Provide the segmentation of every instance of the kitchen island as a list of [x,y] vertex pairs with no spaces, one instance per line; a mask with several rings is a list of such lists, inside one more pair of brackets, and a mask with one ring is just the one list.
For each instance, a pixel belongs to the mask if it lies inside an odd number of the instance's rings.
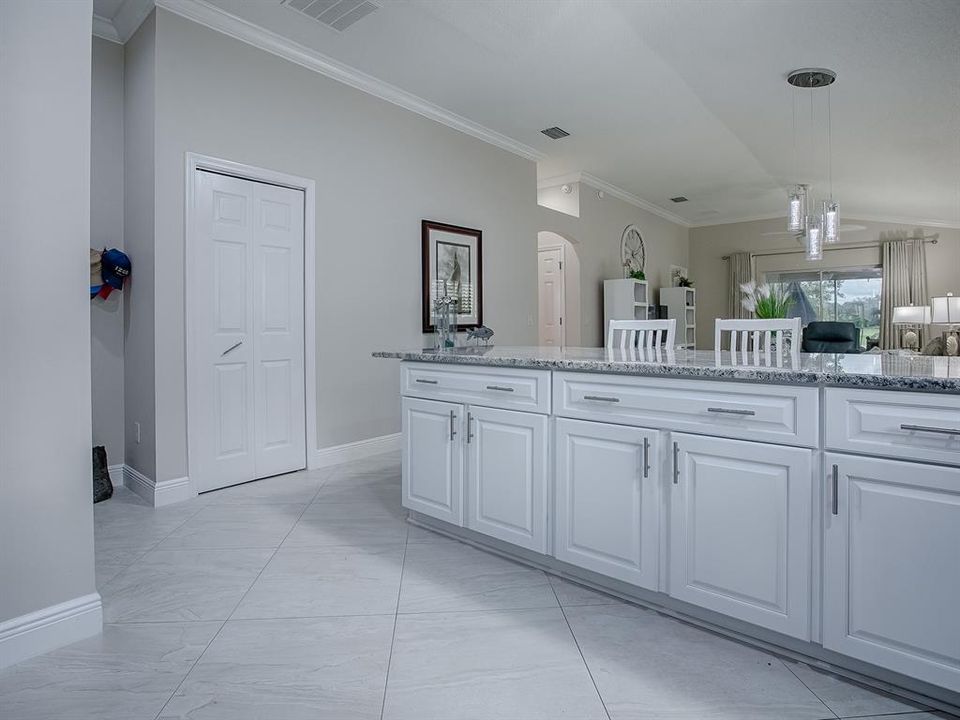
[[403,502],[413,522],[662,611],[907,692],[960,706],[960,419],[960,359],[896,355],[795,355],[771,366],[758,357],[686,350],[676,352],[585,348],[479,347],[436,352],[418,350],[374,353],[401,360]]

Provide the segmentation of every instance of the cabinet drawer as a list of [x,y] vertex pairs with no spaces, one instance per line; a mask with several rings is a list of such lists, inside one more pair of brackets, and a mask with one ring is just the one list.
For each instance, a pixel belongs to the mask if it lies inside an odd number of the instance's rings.
[[682,431],[739,439],[745,439],[816,448],[818,442],[818,389],[810,388],[707,381],[693,381],[638,377],[622,377],[576,373],[555,373],[554,406],[557,415],[573,418]]
[[827,449],[842,450],[901,459],[907,459],[960,465],[960,396],[827,388],[826,393],[826,445]]
[[465,367],[439,363],[403,363],[401,367],[401,394],[407,396],[449,401],[498,408],[546,414],[550,414],[550,372],[537,370],[515,370],[491,367]]

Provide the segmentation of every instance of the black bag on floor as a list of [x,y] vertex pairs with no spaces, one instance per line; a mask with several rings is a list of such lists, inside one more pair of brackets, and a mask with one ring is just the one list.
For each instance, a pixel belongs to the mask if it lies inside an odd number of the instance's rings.
[[109,474],[107,456],[104,446],[97,446],[93,448],[92,458],[93,460],[93,493],[94,503],[109,499],[113,493],[113,486]]

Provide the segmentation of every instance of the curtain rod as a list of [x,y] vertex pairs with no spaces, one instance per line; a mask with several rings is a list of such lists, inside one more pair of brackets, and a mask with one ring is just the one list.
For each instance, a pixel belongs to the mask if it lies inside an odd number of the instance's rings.
[[[884,240],[875,242],[858,244],[842,244],[830,246],[824,246],[823,251],[829,251],[855,249],[867,249],[877,247],[885,243],[901,240],[922,240],[926,243],[931,244],[938,244],[939,233],[927,236],[906,238],[899,238],[892,240]],[[806,250],[801,249],[795,250],[779,250],[754,252],[750,253],[751,258],[756,257],[777,256],[795,254],[805,254]],[[720,258],[725,261],[730,259],[730,255],[725,255]]]

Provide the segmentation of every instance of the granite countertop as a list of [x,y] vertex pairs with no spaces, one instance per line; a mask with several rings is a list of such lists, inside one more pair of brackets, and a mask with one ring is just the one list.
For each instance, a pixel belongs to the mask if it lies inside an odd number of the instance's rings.
[[751,353],[745,362],[739,356],[736,363],[730,352],[724,350],[718,362],[715,351],[678,350],[674,351],[610,350],[599,348],[512,346],[481,346],[446,350],[420,349],[373,352],[374,357],[412,361],[633,375],[706,378],[800,385],[820,385],[960,394],[960,357],[905,355],[890,352],[855,354],[800,354],[795,357],[785,357],[782,367],[768,365]]

